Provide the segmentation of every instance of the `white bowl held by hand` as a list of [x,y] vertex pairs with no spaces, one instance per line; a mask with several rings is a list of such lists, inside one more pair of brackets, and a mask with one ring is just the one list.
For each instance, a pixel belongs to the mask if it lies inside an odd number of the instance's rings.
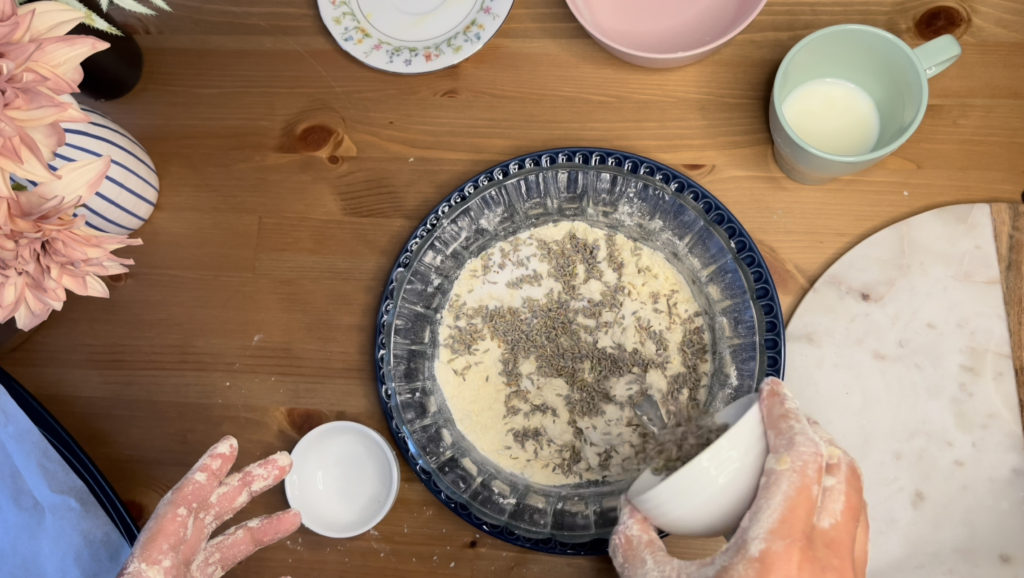
[[732,533],[752,503],[756,493],[768,451],[766,435],[758,402],[758,394],[754,393],[741,398],[720,411],[714,418],[720,423],[730,424],[729,429],[693,459],[666,477],[653,474],[649,469],[640,475],[627,492],[627,497],[641,513],[657,527],[672,534],[690,536],[720,536]]
[[316,533],[333,538],[347,538],[366,532],[382,520],[395,502],[399,484],[399,472],[397,458],[386,440],[375,431],[361,424],[348,421],[336,421],[322,424],[305,435],[296,445],[292,452],[293,468],[285,480],[285,491],[289,504],[300,511],[303,524]]

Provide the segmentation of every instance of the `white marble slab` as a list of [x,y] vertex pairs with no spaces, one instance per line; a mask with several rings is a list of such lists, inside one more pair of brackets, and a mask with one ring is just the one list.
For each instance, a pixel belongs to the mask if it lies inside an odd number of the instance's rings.
[[862,465],[871,526],[869,576],[896,577],[1024,577],[1024,443],[989,205],[979,204],[940,208],[892,225],[858,245],[827,270],[800,304],[787,329],[786,381],[809,414],[817,418]]

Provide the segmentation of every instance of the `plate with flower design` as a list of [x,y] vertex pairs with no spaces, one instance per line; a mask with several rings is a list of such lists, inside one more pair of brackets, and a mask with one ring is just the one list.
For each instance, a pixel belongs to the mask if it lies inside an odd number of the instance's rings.
[[514,0],[317,0],[321,17],[337,43],[348,53],[370,67],[389,72],[404,74],[426,73],[452,66],[471,56],[493,37],[505,20]]

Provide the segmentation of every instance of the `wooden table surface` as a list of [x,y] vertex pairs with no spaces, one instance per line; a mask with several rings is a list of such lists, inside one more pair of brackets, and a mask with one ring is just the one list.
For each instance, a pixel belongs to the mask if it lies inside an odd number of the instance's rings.
[[[154,18],[124,18],[136,31],[147,61],[141,85],[124,99],[95,105],[144,142],[158,167],[162,188],[157,210],[139,235],[146,244],[121,252],[138,260],[128,275],[113,280],[110,300],[74,298],[0,362],[46,404],[93,457],[141,522],[206,447],[228,432],[240,438],[242,463],[293,445],[302,433],[326,420],[353,419],[386,433],[376,394],[371,346],[381,290],[398,251],[424,214],[465,179],[507,158],[545,148],[568,146],[612,147],[651,157],[689,174],[727,204],[752,235],[770,265],[787,317],[810,285],[839,255],[872,232],[921,211],[957,202],[1020,201],[1024,173],[1024,5],[1016,0],[895,1],[771,0],[749,28],[709,59],[675,70],[648,70],[619,61],[590,40],[561,0],[517,0],[504,28],[479,53],[453,68],[422,76],[396,76],[367,68],[335,46],[311,0],[174,0],[175,12]],[[930,82],[931,104],[917,133],[896,153],[865,173],[816,188],[788,181],[773,163],[767,119],[768,92],[776,67],[792,44],[817,28],[857,21],[888,29],[914,46],[941,32],[955,32],[964,48],[962,59]],[[404,462],[396,507],[374,531],[350,540],[332,540],[303,529],[286,542],[262,551],[234,572],[246,576],[403,576],[415,573],[484,576],[613,575],[608,558],[567,559],[522,550],[479,533],[436,502]],[[671,538],[672,552],[685,557],[707,556],[723,542]],[[277,487],[244,512],[265,513],[285,505],[284,491]],[[333,134],[335,144],[317,150]]]

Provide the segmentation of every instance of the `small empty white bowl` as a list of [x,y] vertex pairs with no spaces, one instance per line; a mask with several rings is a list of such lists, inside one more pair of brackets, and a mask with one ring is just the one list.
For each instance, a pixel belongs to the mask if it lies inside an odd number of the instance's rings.
[[671,534],[696,537],[731,535],[753,502],[768,452],[767,441],[756,392],[739,399],[720,411],[714,418],[720,423],[730,424],[729,429],[693,459],[666,477],[655,475],[649,470],[640,475],[627,491],[627,498],[655,526]]
[[290,506],[300,511],[303,524],[315,533],[334,538],[349,538],[368,531],[382,520],[394,503],[397,496],[399,481],[398,461],[394,452],[384,438],[375,431],[361,424],[348,421],[336,421],[320,425],[301,438],[291,453],[293,464],[291,471],[285,480],[285,492]]

